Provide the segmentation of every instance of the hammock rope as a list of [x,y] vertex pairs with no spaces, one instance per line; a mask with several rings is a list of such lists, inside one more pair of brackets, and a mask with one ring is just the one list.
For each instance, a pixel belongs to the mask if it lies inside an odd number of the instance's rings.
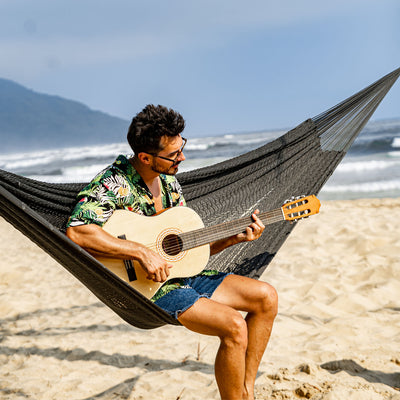
[[[200,215],[207,227],[249,216],[257,208],[264,212],[281,207],[284,201],[294,196],[317,194],[331,175],[382,100],[400,75],[399,68],[337,105],[298,126],[275,140],[255,150],[215,165],[179,174],[178,179],[182,185],[187,204]],[[0,169],[0,215],[49,254],[123,319],[130,324],[143,329],[151,329],[167,324],[179,325],[179,323],[111,272],[88,253],[67,238],[64,232],[64,226],[76,201],[76,195],[87,183],[52,184],[33,180]],[[223,271],[230,271],[242,275],[259,278],[294,227],[286,221],[280,221],[268,226],[260,240],[234,246],[210,258],[209,267]]]

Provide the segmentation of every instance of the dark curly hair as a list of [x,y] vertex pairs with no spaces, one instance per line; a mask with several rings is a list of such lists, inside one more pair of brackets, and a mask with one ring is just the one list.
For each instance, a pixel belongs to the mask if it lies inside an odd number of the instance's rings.
[[141,152],[157,152],[161,150],[160,144],[160,140],[162,136],[174,137],[180,134],[185,128],[185,121],[181,115],[177,112],[164,106],[158,105],[156,106],[151,104],[147,106],[133,118],[128,131],[127,138],[128,142],[135,154],[139,154]]

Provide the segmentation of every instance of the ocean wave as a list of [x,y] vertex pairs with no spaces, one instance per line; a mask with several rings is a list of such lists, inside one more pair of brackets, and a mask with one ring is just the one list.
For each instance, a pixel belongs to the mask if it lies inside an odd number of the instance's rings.
[[74,176],[69,179],[69,178],[66,179],[64,175],[31,175],[26,177],[38,181],[49,183],[58,183],[62,184],[67,183],[84,183],[89,182],[91,178],[88,179],[86,176]]
[[55,163],[72,162],[82,160],[97,159],[102,158],[102,159],[116,156],[122,153],[127,154],[132,152],[127,144],[116,143],[107,145],[95,146],[75,147],[29,152],[25,152],[0,155],[0,168],[11,170],[25,169],[37,166],[41,166],[50,165]]
[[[74,166],[62,168],[55,173],[48,171],[42,174],[39,174],[34,172],[27,175],[29,178],[50,183],[65,183],[88,182],[96,176],[101,171],[111,163],[109,161],[104,163],[98,163],[85,166]],[[185,172],[215,164],[227,160],[223,157],[214,157],[210,158],[188,160],[179,166],[179,172]]]
[[4,169],[9,170],[24,168],[29,168],[34,166],[45,165],[50,164],[54,159],[52,155],[43,154],[43,156],[37,156],[29,155],[31,156],[26,158],[22,157],[13,159],[11,158],[8,160],[0,160],[0,167]]
[[321,192],[336,193],[347,193],[351,192],[358,193],[384,192],[392,191],[396,191],[400,190],[400,180],[390,180],[386,181],[381,181],[358,183],[354,183],[347,185],[331,185],[327,184],[322,188]]
[[366,161],[350,162],[345,162],[341,164],[337,167],[336,171],[340,173],[356,172],[371,171],[378,170],[382,170],[393,167],[399,165],[400,167],[400,161],[371,160],[364,160]]
[[200,138],[190,138],[185,148],[186,150],[193,151],[207,151],[224,147],[234,148],[243,147],[246,149],[250,147],[255,148],[259,145],[263,145],[276,138],[282,135],[285,131],[268,131],[264,132],[235,134],[229,134],[221,136],[212,136]]
[[208,149],[209,149],[210,145],[206,143],[192,143],[188,142],[186,146],[184,151],[204,151]]
[[108,163],[101,164],[96,164],[80,167],[62,168],[59,174],[51,174],[47,173],[43,174],[33,174],[28,176],[29,178],[40,181],[51,183],[69,183],[84,182],[88,182],[96,176],[102,170],[110,164]]

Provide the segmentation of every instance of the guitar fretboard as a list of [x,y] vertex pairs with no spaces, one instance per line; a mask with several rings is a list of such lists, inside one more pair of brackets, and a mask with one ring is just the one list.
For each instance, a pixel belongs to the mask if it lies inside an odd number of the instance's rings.
[[[197,247],[238,234],[245,231],[248,226],[253,222],[252,216],[244,217],[234,221],[226,222],[220,224],[191,231],[179,234],[179,236],[182,241],[182,251],[188,250]],[[265,226],[267,225],[284,220],[285,218],[281,208],[274,210],[258,214],[258,216]]]

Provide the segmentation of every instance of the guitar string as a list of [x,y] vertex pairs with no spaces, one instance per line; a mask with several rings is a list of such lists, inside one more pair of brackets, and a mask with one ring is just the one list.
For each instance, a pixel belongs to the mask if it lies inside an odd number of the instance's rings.
[[[219,238],[221,233],[224,232],[224,237],[228,237],[247,227],[251,221],[251,217],[244,217],[242,219],[223,223],[211,227],[207,227],[187,232],[184,232],[178,235],[182,240],[186,246],[185,247],[191,248],[200,246],[211,242]],[[265,223],[268,224],[282,220],[282,214],[277,215],[269,218]],[[169,248],[174,251],[178,250],[182,247],[180,243]],[[262,220],[267,213],[259,215]],[[272,212],[267,212],[271,215]],[[151,245],[153,247],[157,247],[152,245]]]
[[[184,240],[185,244],[189,244],[190,246],[198,244],[199,245],[205,244],[211,242],[220,238],[220,233],[224,231],[224,237],[229,237],[233,235],[243,231],[248,227],[251,221],[250,217],[237,221],[241,221],[239,223],[233,222],[235,223],[226,223],[207,228],[202,231],[198,232],[194,231],[185,232],[180,235]],[[269,213],[268,220],[263,221],[267,225],[282,220],[282,214],[271,217]],[[266,215],[260,215],[260,218],[263,220]]]
[[[247,227],[252,220],[251,217],[245,217],[238,220],[220,224],[210,227],[182,233],[179,236],[183,239],[187,249],[200,246],[211,242],[220,237],[220,232],[222,231],[227,235],[223,237],[228,237]],[[281,209],[274,210],[259,214],[259,218],[267,225],[286,219],[288,219]],[[293,217],[294,220],[303,217],[297,210],[291,210],[292,214],[298,213],[297,218]],[[178,250],[182,247],[179,245],[170,249]],[[230,228],[225,228],[230,225]]]
[[[220,237],[221,232],[224,232],[224,237],[228,237],[235,234],[238,230],[246,228],[252,220],[251,217],[245,217],[238,220],[223,223],[210,227],[200,228],[200,229],[182,233],[177,236],[184,237],[182,244],[176,244],[167,248],[172,252],[181,251],[183,243],[187,249],[198,247],[216,240]],[[259,218],[267,225],[283,220],[284,218],[280,209],[272,211],[259,214]],[[152,250],[157,249],[159,246],[155,243],[145,245],[144,246]],[[227,230],[226,227],[230,225],[231,225]]]
[[[208,243],[212,242],[220,237],[221,229],[219,229],[229,223],[223,223],[215,226],[187,232],[184,232],[178,235],[182,238],[186,248],[188,249],[201,246]],[[224,237],[228,237],[236,233],[240,227],[244,229],[248,226],[247,221],[245,225],[242,224],[238,226],[237,221],[231,221],[236,223],[230,229],[223,229]],[[280,214],[274,217],[269,218],[267,224],[269,224],[280,221],[283,219],[281,212]],[[168,249],[174,252],[182,249],[182,244],[177,244],[169,247]],[[154,243],[145,246],[151,249],[156,249],[158,246]]]

